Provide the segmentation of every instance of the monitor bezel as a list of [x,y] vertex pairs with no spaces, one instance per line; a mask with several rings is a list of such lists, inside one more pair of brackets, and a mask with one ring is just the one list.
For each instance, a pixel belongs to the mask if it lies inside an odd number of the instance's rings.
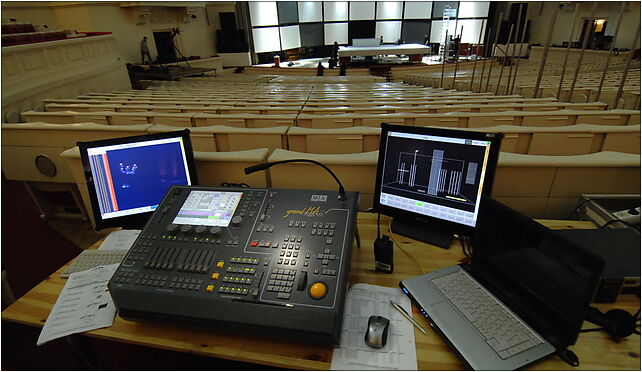
[[[177,131],[154,133],[132,136],[90,141],[83,141],[77,142],[80,153],[84,176],[91,203],[92,210],[86,212],[91,212],[93,216],[96,230],[101,230],[107,228],[119,227],[126,228],[142,228],[154,212],[154,211],[103,219],[100,210],[96,193],[96,188],[92,174],[88,156],[88,149],[107,146],[150,141],[162,139],[177,138],[182,139],[191,185],[198,185],[198,181],[189,128]],[[159,206],[161,202],[159,199]]]
[[483,140],[491,142],[486,174],[482,187],[482,195],[490,196],[494,180],[499,154],[499,150],[503,133],[490,133],[462,130],[447,129],[440,127],[419,127],[381,123],[380,143],[379,150],[374,192],[373,207],[374,211],[391,217],[406,220],[412,220],[418,223],[433,223],[454,233],[470,236],[474,233],[478,220],[475,221],[475,226],[471,226],[389,206],[380,203],[382,177],[385,153],[386,140],[389,132],[400,132],[414,134],[448,137],[476,140]]

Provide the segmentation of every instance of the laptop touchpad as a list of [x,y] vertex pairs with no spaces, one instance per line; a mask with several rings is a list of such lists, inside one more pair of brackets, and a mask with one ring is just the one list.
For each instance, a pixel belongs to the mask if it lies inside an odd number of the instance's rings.
[[452,305],[448,303],[444,302],[441,302],[430,305],[430,308],[435,315],[435,319],[439,319],[447,324],[459,323],[462,322],[462,317]]

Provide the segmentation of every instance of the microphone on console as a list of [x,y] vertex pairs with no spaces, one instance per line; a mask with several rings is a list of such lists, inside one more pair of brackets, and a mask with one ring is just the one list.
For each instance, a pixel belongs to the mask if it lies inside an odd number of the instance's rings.
[[344,188],[337,176],[325,165],[317,161],[309,159],[287,159],[289,160],[276,161],[274,162],[262,163],[251,166],[245,168],[244,171],[246,175],[253,173],[257,171],[264,170],[278,164],[296,162],[307,162],[315,164],[322,167],[334,178],[337,183],[339,187],[339,200],[346,200],[346,193]]
[[271,166],[270,164],[272,163],[259,163],[261,164],[256,164],[245,168],[244,171],[246,175],[253,173],[257,171],[264,170],[270,167]]

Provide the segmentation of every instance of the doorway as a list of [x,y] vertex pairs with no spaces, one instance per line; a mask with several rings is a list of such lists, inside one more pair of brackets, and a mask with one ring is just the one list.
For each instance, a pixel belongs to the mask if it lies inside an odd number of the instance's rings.
[[158,55],[157,59],[161,63],[167,63],[172,62],[176,60],[176,54],[175,50],[171,31],[153,31],[154,40]]
[[607,19],[584,19],[583,25],[578,44],[578,48],[582,46],[587,28],[590,27],[588,38],[587,49],[606,49],[608,45],[612,42],[612,36],[605,36],[605,32],[607,23]]

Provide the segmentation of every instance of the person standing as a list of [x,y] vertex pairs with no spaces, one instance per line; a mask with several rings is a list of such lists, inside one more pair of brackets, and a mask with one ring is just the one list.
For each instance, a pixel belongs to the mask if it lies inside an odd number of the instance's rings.
[[147,44],[147,38],[148,37],[144,36],[140,44],[140,49],[141,57],[142,61],[141,64],[145,64],[145,56],[147,56],[149,60],[150,65],[152,61],[152,58],[150,54],[149,48]]
[[329,61],[329,68],[332,69],[336,67],[338,63],[338,54],[339,46],[337,41],[334,41],[334,43],[332,47],[331,57]]

